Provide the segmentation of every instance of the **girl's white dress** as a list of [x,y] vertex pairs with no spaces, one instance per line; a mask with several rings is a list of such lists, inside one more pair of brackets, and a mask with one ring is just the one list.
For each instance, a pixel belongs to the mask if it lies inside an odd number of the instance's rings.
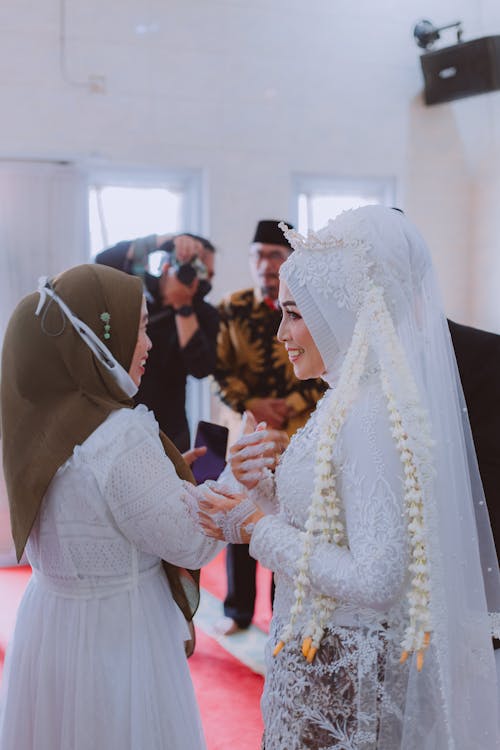
[[[407,581],[408,554],[406,525],[403,510],[403,477],[401,463],[391,435],[387,408],[375,374],[363,379],[360,395],[344,425],[332,456],[338,493],[344,506],[349,549],[318,541],[310,561],[311,588],[307,590],[295,640],[288,643],[276,657],[271,656],[284,625],[288,623],[294,596],[293,576],[301,555],[303,534],[312,497],[316,448],[319,437],[319,418],[333,392],[329,390],[305,426],[295,434],[276,471],[275,484],[270,477],[254,497],[270,513],[257,523],[249,550],[256,559],[275,572],[276,590],[270,641],[267,648],[267,673],[262,705],[265,727],[264,750],[398,750],[401,745],[401,720],[409,670],[404,666],[394,670],[398,677],[393,684],[383,684],[385,667],[400,659],[402,631],[400,625]],[[317,592],[336,599],[338,606],[329,619],[325,637],[312,665],[302,657],[300,632],[307,629],[313,597]],[[419,748],[440,747],[423,743]]]
[[20,606],[14,636],[7,653],[0,710],[0,750],[199,750],[205,747],[199,714],[184,652],[184,642],[188,637],[186,623],[173,599],[159,558],[193,570],[208,562],[220,550],[220,544],[203,536],[194,526],[181,499],[182,485],[158,438],[158,426],[152,414],[142,407],[114,411],[74,453],[53,478],[27,546],[27,555],[34,571]]

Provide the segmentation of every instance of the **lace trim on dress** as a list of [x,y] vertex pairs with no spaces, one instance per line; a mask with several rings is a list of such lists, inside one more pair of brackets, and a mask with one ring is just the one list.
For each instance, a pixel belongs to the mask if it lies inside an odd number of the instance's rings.
[[[401,745],[403,711],[409,670],[408,665],[398,668],[396,681],[390,685],[384,684],[384,672],[390,666],[396,666],[399,655],[399,643],[394,638],[394,631],[382,626],[368,628],[331,627],[326,632],[320,649],[313,664],[308,664],[300,654],[300,638],[287,644],[278,658],[271,661],[263,695],[263,713],[266,730],[263,740],[264,750],[371,750],[376,747],[395,748]],[[279,636],[278,622],[273,627],[272,641]]]

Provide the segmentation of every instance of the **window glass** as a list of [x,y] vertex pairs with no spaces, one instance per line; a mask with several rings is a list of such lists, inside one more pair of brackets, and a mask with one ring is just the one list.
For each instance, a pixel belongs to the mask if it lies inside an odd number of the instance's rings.
[[91,256],[95,257],[98,252],[123,240],[155,234],[176,233],[182,231],[183,205],[185,198],[182,192],[160,187],[134,187],[114,185],[90,185],[89,190],[89,216]]
[[341,212],[345,210],[371,204],[395,205],[394,192],[394,185],[392,179],[368,180],[359,180],[331,178],[297,177],[295,181],[295,199],[297,228],[300,233],[307,234],[308,229],[317,230],[326,225],[329,219],[333,219]]

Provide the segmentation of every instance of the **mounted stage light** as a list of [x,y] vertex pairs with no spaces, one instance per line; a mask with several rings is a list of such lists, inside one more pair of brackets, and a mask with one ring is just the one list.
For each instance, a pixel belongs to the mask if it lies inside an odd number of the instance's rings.
[[420,58],[425,84],[425,101],[427,105],[445,102],[495,90],[500,89],[500,35],[484,37],[466,42],[461,41],[463,32],[461,22],[455,22],[437,28],[430,20],[423,19],[415,25],[413,33],[417,45],[425,50],[433,46],[440,37],[440,32],[446,29],[457,28],[457,44],[423,53]]

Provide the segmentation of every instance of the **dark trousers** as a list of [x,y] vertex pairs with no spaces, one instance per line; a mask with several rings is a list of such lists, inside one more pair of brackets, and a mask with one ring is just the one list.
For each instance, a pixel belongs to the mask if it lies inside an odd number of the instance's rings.
[[[246,628],[250,625],[254,613],[256,594],[256,560],[249,555],[249,546],[241,544],[228,544],[226,550],[227,590],[227,595],[224,601],[224,614],[234,620],[240,628]],[[274,597],[274,578],[271,588],[271,604]]]

